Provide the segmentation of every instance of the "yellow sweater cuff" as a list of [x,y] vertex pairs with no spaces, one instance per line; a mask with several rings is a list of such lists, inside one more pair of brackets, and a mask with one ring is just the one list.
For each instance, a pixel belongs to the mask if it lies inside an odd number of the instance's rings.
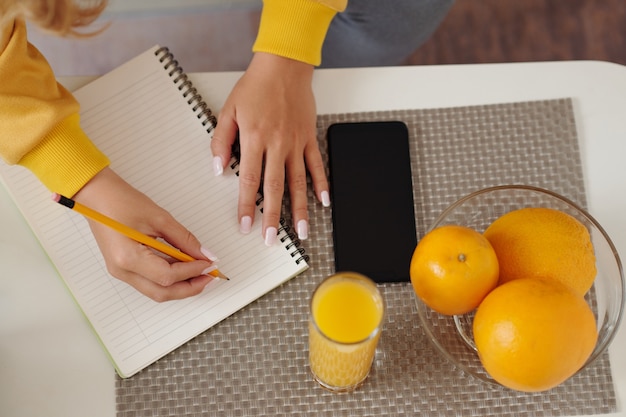
[[305,0],[265,0],[262,12],[259,30],[252,52],[266,52],[304,62],[317,66],[321,64],[321,50],[330,22],[338,11],[317,1]]
[[80,127],[80,119],[77,113],[66,118],[58,125],[35,147],[24,156],[18,163],[32,171],[49,190],[68,196],[72,196],[77,192],[94,176],[109,164],[108,158],[95,147]]

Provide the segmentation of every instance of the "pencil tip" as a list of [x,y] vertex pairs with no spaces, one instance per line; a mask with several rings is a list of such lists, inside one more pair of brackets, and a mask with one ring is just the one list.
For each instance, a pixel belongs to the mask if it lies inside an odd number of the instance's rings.
[[230,278],[225,275],[214,266],[208,268],[202,273],[207,274],[208,274],[216,278],[224,280],[230,280]]

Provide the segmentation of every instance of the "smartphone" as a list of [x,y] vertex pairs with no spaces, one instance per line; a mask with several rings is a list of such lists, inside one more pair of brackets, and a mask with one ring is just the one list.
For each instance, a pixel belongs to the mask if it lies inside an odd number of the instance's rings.
[[353,271],[362,273],[379,283],[409,281],[410,261],[417,243],[412,177],[409,147],[409,136],[407,126],[401,121],[385,121],[379,122],[338,123],[330,125],[327,132],[331,195],[334,250],[336,271]]

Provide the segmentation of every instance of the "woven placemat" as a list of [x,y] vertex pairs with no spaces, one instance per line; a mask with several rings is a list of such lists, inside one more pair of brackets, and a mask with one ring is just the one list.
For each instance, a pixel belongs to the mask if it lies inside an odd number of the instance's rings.
[[[117,416],[164,416],[199,415],[242,416],[272,415],[331,416],[429,415],[436,416],[569,416],[615,412],[616,404],[608,354],[603,355],[596,363],[557,388],[541,393],[520,393],[486,384],[464,373],[437,353],[420,328],[412,290],[409,284],[391,284],[382,286],[387,308],[387,316],[373,371],[363,387],[351,394],[332,394],[319,387],[309,374],[307,338],[308,302],[316,284],[334,271],[330,210],[322,208],[309,191],[311,237],[304,243],[310,258],[310,269],[202,334],[132,378],[116,380]],[[571,99],[452,108],[324,115],[318,117],[318,136],[323,154],[327,161],[325,131],[331,123],[348,121],[403,120],[410,129],[418,233],[421,237],[428,226],[445,207],[464,195],[484,187],[503,184],[526,184],[550,189],[586,206],[582,171]]]

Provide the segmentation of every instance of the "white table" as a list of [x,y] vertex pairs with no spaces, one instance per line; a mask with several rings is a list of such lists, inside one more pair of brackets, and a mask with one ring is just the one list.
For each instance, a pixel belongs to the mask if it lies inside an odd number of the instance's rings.
[[[582,61],[447,66],[397,67],[317,71],[314,86],[319,114],[328,113],[459,106],[569,97],[573,97],[590,212],[606,228],[622,257],[626,259],[626,140],[626,68],[615,64]],[[53,267],[4,189],[0,187],[0,337],[0,416],[74,416],[115,417],[114,370],[91,330],[58,277]],[[241,73],[191,73],[191,79],[213,109],[218,111]],[[619,416],[626,416],[626,325],[622,325],[610,349],[618,400]],[[61,81],[72,90],[86,82],[87,78],[69,78]]]

